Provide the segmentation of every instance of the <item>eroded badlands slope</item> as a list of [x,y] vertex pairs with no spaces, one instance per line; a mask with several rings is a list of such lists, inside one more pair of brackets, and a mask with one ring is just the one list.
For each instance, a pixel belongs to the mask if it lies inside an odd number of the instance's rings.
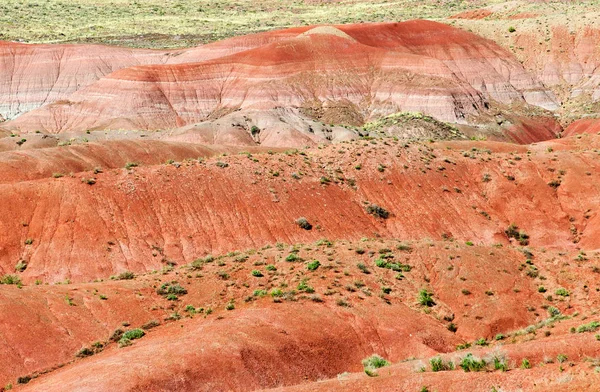
[[[510,371],[472,376],[476,385],[555,385],[569,381],[591,383],[585,358],[597,356],[599,347],[592,333],[569,333],[569,329],[596,320],[592,310],[600,299],[592,267],[598,265],[598,253],[588,252],[585,257],[533,247],[524,252],[520,246],[472,246],[453,240],[412,242],[366,238],[359,241],[320,241],[304,244],[270,246],[199,259],[190,265],[164,269],[157,273],[82,284],[8,286],[0,300],[0,308],[13,316],[0,326],[3,332],[1,381],[25,383],[34,378],[24,390],[172,390],[249,390],[304,384],[301,388],[327,390],[341,382],[346,389],[361,390],[369,385],[379,391],[394,382],[413,389],[429,384],[442,388],[442,379],[431,371],[427,360],[439,354],[453,361],[471,351],[477,356],[502,355]],[[361,373],[360,359],[377,352],[396,365],[379,371],[381,379],[373,380]],[[143,327],[147,335],[125,348],[109,338],[119,329],[126,330]],[[466,381],[462,369],[444,375],[449,389],[456,390]],[[561,354],[569,359],[565,380],[559,381],[559,367],[547,364]],[[425,287],[433,294],[435,305],[419,305],[418,292]],[[180,287],[174,298],[158,294],[166,284]],[[541,285],[551,294],[561,288],[569,293],[569,297],[546,295],[537,288]],[[456,351],[457,345],[483,339],[467,351]],[[524,358],[529,360],[534,370],[515,370]],[[380,265],[381,259],[401,267],[402,273]],[[340,376],[335,380],[314,385],[314,381]],[[563,315],[549,317],[550,306]]]
[[[598,248],[598,191],[595,179],[598,174],[597,154],[592,151],[598,143],[598,136],[586,136],[580,139],[566,139],[551,143],[524,147],[499,143],[476,143],[467,148],[460,142],[445,144],[407,143],[390,139],[345,143],[320,149],[292,150],[286,154],[242,154],[199,161],[194,158],[177,164],[120,168],[97,173],[86,171],[59,178],[47,177],[29,181],[16,180],[0,185],[0,194],[11,203],[11,208],[2,209],[0,267],[4,273],[10,273],[21,259],[29,264],[22,277],[27,283],[39,279],[53,283],[68,278],[79,281],[110,275],[124,268],[139,272],[162,267],[167,260],[177,263],[190,262],[200,254],[261,246],[279,241],[290,243],[315,240],[321,237],[355,239],[375,234],[410,239],[451,237],[489,244],[502,240],[507,226],[514,222],[529,233],[533,244],[571,249],[577,246]],[[369,203],[379,204],[391,212],[389,220],[377,220],[364,210]],[[311,231],[299,230],[293,221],[303,215],[317,228]],[[163,249],[159,256],[154,248]]]
[[547,109],[555,109],[557,105],[552,93],[527,72],[511,54],[494,43],[467,32],[438,23],[426,21],[411,21],[400,23],[368,24],[292,29],[296,36],[280,40],[284,33],[275,33],[278,41],[208,61],[168,65],[139,66],[122,69],[71,95],[66,100],[44,106],[5,124],[6,129],[25,131],[40,130],[52,133],[93,129],[149,129],[172,128],[216,118],[235,110],[257,107],[301,107],[319,117],[322,111],[334,109],[345,113],[344,124],[359,125],[372,118],[401,111],[423,112],[444,121],[464,123],[495,104],[535,105]]

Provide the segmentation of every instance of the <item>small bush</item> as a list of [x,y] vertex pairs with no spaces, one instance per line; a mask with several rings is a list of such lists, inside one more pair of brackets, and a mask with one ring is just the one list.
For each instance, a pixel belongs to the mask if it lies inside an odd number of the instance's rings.
[[512,26],[511,25],[508,29],[509,32],[512,33],[516,31],[516,28]]
[[252,270],[251,274],[253,275],[251,276],[258,277],[262,277],[264,276],[261,271],[257,270]]
[[27,262],[23,260],[20,260],[15,267],[15,271],[19,272],[23,272],[26,270],[27,266]]
[[381,207],[376,204],[370,204],[366,209],[367,213],[380,218],[385,219],[389,218],[389,214],[390,215],[388,211],[382,207]]
[[560,310],[555,307],[551,306],[550,305],[547,309],[548,313],[549,313],[550,317],[556,317],[560,315],[561,314]]
[[1,277],[0,278],[0,284],[11,285],[20,285],[21,283],[21,279],[16,275],[5,275]]
[[310,271],[314,271],[319,268],[320,264],[321,265],[319,261],[317,260],[311,261],[313,262],[308,263],[307,268]]
[[124,272],[123,272],[116,277],[117,280],[130,280],[135,278],[134,272],[126,271]]
[[526,358],[525,357],[522,361],[521,366],[522,369],[530,369],[531,367],[530,361]]
[[577,328],[577,332],[580,333],[589,332],[593,332],[599,329],[600,327],[600,322],[596,321],[589,322],[591,323],[581,325]]
[[229,164],[224,162],[218,161],[217,163],[216,161],[216,166],[220,168],[225,168],[229,166]]
[[174,295],[176,296],[183,295],[187,294],[187,290],[175,282],[171,282],[169,283],[165,283],[158,289],[157,290],[157,294],[164,296]]
[[433,299],[433,293],[428,291],[427,289],[421,289],[418,294],[418,298],[417,299],[420,305],[428,307],[432,307],[436,304],[434,300]]
[[529,244],[529,235],[527,234],[523,231],[519,231],[519,228],[513,222],[505,231],[505,233],[509,239],[513,238],[518,241],[520,245],[525,246]]
[[482,359],[475,357],[469,352],[460,362],[460,367],[466,372],[476,372],[484,370],[486,366],[486,362]]
[[290,253],[285,259],[286,262],[299,262],[303,261],[303,259],[299,257],[296,253]]
[[299,217],[295,222],[299,227],[305,230],[311,230],[312,228],[312,226],[305,217]]
[[555,294],[562,297],[566,297],[570,295],[569,291],[564,288],[560,288],[555,291]]
[[272,289],[270,293],[271,296],[275,298],[278,298],[283,296],[284,294],[282,290],[280,289]]
[[84,347],[77,352],[76,357],[81,358],[89,357],[90,356],[94,355],[95,351],[90,348],[86,347]]
[[376,370],[380,368],[385,367],[390,365],[390,363],[382,357],[376,354],[362,360],[363,367],[366,374],[372,377],[377,376]]
[[156,320],[151,320],[141,326],[142,329],[147,330],[154,328],[160,325],[160,322]]
[[141,329],[137,328],[137,329],[128,330],[122,335],[121,339],[125,338],[126,339],[133,340],[138,339],[144,336],[145,332]]
[[444,371],[454,370],[454,363],[450,360],[446,362],[440,357],[435,357],[430,359],[430,362],[431,368],[433,372]]
[[366,265],[362,263],[358,263],[357,266],[361,272],[363,272],[365,274],[369,274],[371,273]]
[[557,356],[557,360],[559,363],[563,363],[567,361],[568,359],[567,355],[563,354],[558,354]]

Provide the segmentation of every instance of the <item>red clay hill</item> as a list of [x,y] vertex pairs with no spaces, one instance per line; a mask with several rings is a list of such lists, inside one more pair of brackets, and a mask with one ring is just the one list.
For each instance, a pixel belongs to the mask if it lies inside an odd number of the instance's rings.
[[[129,67],[118,70],[59,100],[32,111],[4,124],[5,129],[22,132],[39,131],[53,133],[119,129],[171,129],[218,118],[236,110],[252,115],[257,108],[297,107],[317,119],[326,111],[337,111],[348,125],[360,125],[385,115],[401,111],[422,112],[443,121],[468,124],[491,107],[501,106],[528,107],[532,105],[545,109],[555,109],[557,105],[552,93],[527,72],[511,54],[493,42],[456,28],[430,21],[410,21],[398,23],[305,27],[271,33],[264,33],[255,38],[235,39],[207,48],[202,47],[182,53],[180,57],[166,56],[172,61],[186,61],[181,63]],[[203,57],[237,51],[237,53],[202,61]],[[229,41],[231,49],[224,49]]]

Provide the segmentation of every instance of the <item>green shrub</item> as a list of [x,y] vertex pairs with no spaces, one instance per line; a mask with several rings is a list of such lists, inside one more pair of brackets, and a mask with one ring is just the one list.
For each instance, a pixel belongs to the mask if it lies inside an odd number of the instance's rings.
[[577,328],[577,332],[580,333],[589,332],[593,332],[599,329],[600,327],[600,322],[596,321],[589,322],[591,323],[581,325]]
[[469,352],[465,357],[463,357],[460,363],[460,367],[466,372],[476,372],[480,371],[485,370],[486,364],[485,360],[475,357]]
[[372,377],[377,376],[376,368],[377,369],[391,365],[390,363],[382,357],[376,354],[375,354],[367,358],[363,359],[362,363],[366,374]]
[[306,279],[303,279],[298,285],[297,287],[298,291],[302,291],[308,293],[314,293],[315,289],[310,286],[307,283]]
[[564,288],[560,288],[555,291],[555,294],[559,296],[566,297],[570,295],[569,291]]
[[519,366],[523,369],[530,369],[531,367],[530,361],[526,358],[525,357],[522,361],[521,366]]
[[482,346],[487,346],[488,344],[485,338],[481,338],[476,341],[475,340],[475,345]]
[[434,306],[436,304],[434,300],[433,299],[433,293],[428,291],[427,289],[421,289],[418,294],[418,298],[417,298],[420,305],[430,307]]
[[276,271],[277,269],[274,265],[270,264],[265,267],[265,269],[268,271]]
[[505,233],[509,239],[512,238],[516,239],[519,243],[520,245],[525,246],[529,244],[529,235],[527,234],[523,231],[519,231],[519,228],[513,222],[505,231]]
[[499,370],[503,372],[507,371],[508,369],[508,362],[505,355],[497,354],[492,355],[492,360],[494,367],[495,370]]
[[145,335],[145,332],[141,329],[137,328],[132,330],[127,331],[122,334],[119,340],[119,346],[121,347],[125,347],[131,345],[133,340],[139,339]]
[[283,296],[284,294],[282,290],[280,289],[272,289],[270,293],[271,296],[275,298],[278,298]]
[[251,274],[253,275],[251,276],[258,277],[262,277],[264,276],[261,271],[257,270],[252,270]]
[[183,295],[187,294],[187,290],[181,286],[176,282],[172,282],[168,283],[164,283],[158,290],[157,288],[157,294],[164,296],[170,296],[168,295],[175,296]]
[[386,219],[388,218],[390,214],[387,210],[382,207],[381,207],[376,204],[370,204],[366,209],[367,213],[379,218]]
[[559,363],[563,363],[567,361],[568,359],[567,355],[563,354],[558,354],[557,356],[557,360]]
[[303,259],[299,257],[296,253],[290,253],[285,259],[286,262],[299,262],[303,261]]
[[444,371],[454,370],[454,363],[450,360],[446,362],[440,357],[439,356],[437,357],[431,358],[430,361],[431,368],[433,372]]
[[15,271],[19,272],[23,272],[26,270],[27,266],[28,265],[26,261],[22,260],[20,260],[15,267]]
[[267,295],[267,291],[265,290],[260,290],[258,289],[253,292],[253,296],[258,297],[263,297]]
[[560,310],[553,306],[549,306],[547,309],[548,313],[549,313],[550,317],[556,317],[560,315],[561,314]]
[[317,260],[313,260],[312,262],[308,263],[307,268],[308,270],[313,271],[314,271],[319,268],[320,264],[321,265],[319,261]]
[[21,284],[21,280],[19,276],[15,275],[5,275],[1,277],[0,278],[0,284],[11,285],[19,285]]

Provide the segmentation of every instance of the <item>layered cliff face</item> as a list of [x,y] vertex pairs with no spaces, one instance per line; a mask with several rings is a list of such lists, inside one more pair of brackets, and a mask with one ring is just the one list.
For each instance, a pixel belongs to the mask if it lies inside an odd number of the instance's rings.
[[119,69],[142,64],[158,64],[166,62],[168,58],[168,52],[162,51],[140,50],[94,45],[32,45],[10,42],[0,42],[0,115],[7,119],[11,119],[45,104],[64,99],[74,92],[91,84],[103,77]]
[[[466,32],[436,22],[412,21],[402,23],[372,24],[294,29],[289,33],[277,32],[272,39],[264,33],[259,39],[243,41],[233,48],[244,48],[266,42],[262,46],[206,61],[168,65],[137,66],[122,69],[71,95],[65,100],[52,103],[4,124],[4,128],[22,131],[37,129],[52,133],[93,129],[170,129],[220,117],[228,112],[263,106],[303,107],[309,109],[332,103],[361,121],[401,111],[423,112],[443,121],[466,123],[467,116],[475,116],[495,102],[506,103],[533,104],[549,109],[557,108],[553,96],[538,82],[507,52],[492,42]],[[171,61],[184,61],[176,56]],[[197,53],[192,59],[204,56]]]

